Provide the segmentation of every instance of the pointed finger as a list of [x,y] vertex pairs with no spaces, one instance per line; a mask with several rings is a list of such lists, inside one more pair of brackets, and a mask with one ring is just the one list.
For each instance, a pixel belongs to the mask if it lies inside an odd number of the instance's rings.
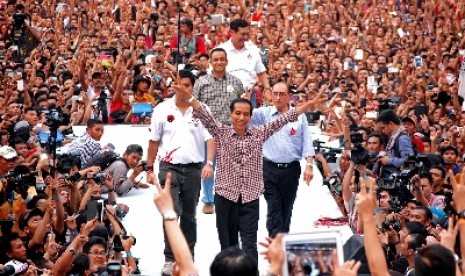
[[165,182],[165,186],[164,190],[170,191],[172,178],[172,173],[170,172],[168,172],[166,178]]

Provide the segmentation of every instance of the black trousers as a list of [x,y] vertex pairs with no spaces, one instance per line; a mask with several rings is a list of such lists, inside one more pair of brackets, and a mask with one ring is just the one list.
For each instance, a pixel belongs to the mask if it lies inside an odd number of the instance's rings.
[[257,236],[259,216],[259,199],[253,201],[248,203],[241,203],[241,197],[237,203],[236,203],[217,194],[215,194],[215,204],[216,222],[219,239],[222,251],[223,250],[230,247],[239,246],[239,233],[241,238],[242,249],[258,262],[257,240]]
[[264,161],[263,166],[263,174],[265,191],[264,194],[267,204],[267,219],[266,226],[270,237],[274,237],[279,233],[285,233],[289,232],[293,208],[298,188],[301,171],[300,162],[290,163],[292,164],[285,168],[279,168],[273,163]]
[[[180,227],[188,243],[192,256],[194,256],[194,249],[197,239],[197,232],[196,211],[199,200],[201,185],[201,162],[197,165],[183,166],[182,167],[166,163],[160,163],[159,176],[161,186],[164,187],[167,173],[172,172],[171,194],[175,211],[178,215],[180,222]],[[164,227],[165,249],[164,248],[165,261],[174,261],[174,256],[166,235]]]

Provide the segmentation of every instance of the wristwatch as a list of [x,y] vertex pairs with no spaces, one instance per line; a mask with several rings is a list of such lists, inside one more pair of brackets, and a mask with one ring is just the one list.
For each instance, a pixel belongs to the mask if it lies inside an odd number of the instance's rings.
[[195,99],[193,95],[192,97],[187,100],[188,103],[192,103]]
[[209,160],[207,160],[206,163],[207,164],[211,166],[213,166],[213,161]]
[[76,249],[72,248],[70,248],[69,251],[72,256],[76,256],[78,253],[78,251]]
[[162,215],[163,217],[163,221],[166,221],[177,220],[178,217],[177,216],[176,212],[173,210],[171,210],[166,212]]
[[313,167],[314,163],[315,162],[307,162],[306,165],[308,167]]

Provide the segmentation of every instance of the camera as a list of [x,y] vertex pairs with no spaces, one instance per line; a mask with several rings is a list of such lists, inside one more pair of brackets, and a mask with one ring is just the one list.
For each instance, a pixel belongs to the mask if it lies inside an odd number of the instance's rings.
[[354,145],[355,146],[351,148],[351,160],[357,165],[367,165],[368,161],[369,161],[370,157],[368,150],[365,149],[362,144],[363,140],[363,134],[359,133],[352,133],[350,136],[351,141]]
[[340,175],[338,172],[334,172],[329,178],[324,178],[323,181],[323,186],[327,186],[330,191],[333,195],[338,195],[339,197],[342,193],[342,185],[339,180],[340,180]]
[[99,183],[101,183],[105,180],[106,174],[105,172],[102,172],[98,173],[94,173],[91,178],[92,179],[96,182]]
[[11,172],[4,176],[4,177],[7,181],[8,187],[12,189],[19,188],[26,189],[32,186],[35,186],[36,182],[36,181],[35,177],[38,175],[38,171],[29,172],[31,171],[26,166],[22,165],[19,165],[14,168],[13,172]]
[[384,221],[382,224],[382,229],[388,231],[392,228],[393,229],[397,232],[399,232],[401,229],[401,225],[399,220],[395,220],[391,221]]

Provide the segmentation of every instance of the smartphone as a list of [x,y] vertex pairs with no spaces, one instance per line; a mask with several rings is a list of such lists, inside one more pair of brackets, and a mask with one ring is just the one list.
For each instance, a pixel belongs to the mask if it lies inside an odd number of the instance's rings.
[[416,69],[417,69],[421,68],[423,64],[422,57],[420,56],[415,56],[414,59],[414,65]]
[[[320,271],[325,271],[331,273],[333,258],[333,251],[336,250],[339,265],[343,265],[344,259],[343,244],[341,234],[338,232],[317,232],[313,233],[291,234],[283,236],[283,248],[285,252],[285,260],[282,273],[283,276],[295,275],[290,273],[295,268],[296,264],[303,270],[305,275],[323,275],[315,272]],[[323,270],[321,266],[325,266]]]
[[414,114],[418,117],[422,116],[423,115],[427,114],[428,108],[426,105],[417,105],[415,106],[414,107]]
[[99,221],[103,221],[104,213],[104,201],[102,200],[91,200],[87,203],[86,208],[86,215],[87,221],[97,218]]
[[378,112],[374,111],[370,111],[366,112],[366,115],[365,115],[367,119],[377,119],[378,117]]
[[400,70],[396,67],[388,67],[388,73],[398,73],[399,71]]
[[400,38],[402,38],[406,35],[405,34],[402,28],[398,28],[397,31],[398,34]]
[[24,82],[21,78],[20,80],[17,80],[17,90],[19,91],[23,91],[24,89]]
[[122,274],[122,268],[121,263],[120,263],[116,261],[112,261],[107,264],[106,272],[108,276],[121,276]]
[[135,22],[137,15],[136,17],[137,11],[137,10],[136,6],[132,6],[131,9],[131,20],[134,20]]
[[364,54],[362,49],[356,49],[355,52],[354,59],[357,60],[363,60],[363,58]]
[[343,65],[343,70],[345,71],[349,69],[349,62],[347,61],[345,61]]
[[119,7],[118,10],[117,8],[114,14],[115,18],[116,23],[117,22],[120,23],[121,21],[121,11]]

